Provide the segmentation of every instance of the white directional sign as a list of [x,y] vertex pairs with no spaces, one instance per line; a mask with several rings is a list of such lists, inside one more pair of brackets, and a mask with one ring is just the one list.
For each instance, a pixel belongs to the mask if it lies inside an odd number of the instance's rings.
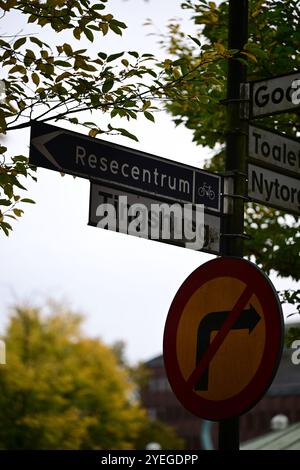
[[295,178],[280,174],[273,171],[250,164],[248,166],[248,195],[255,201],[288,212],[300,214],[300,180]]
[[263,165],[272,169],[280,171],[280,173],[288,173],[292,176],[300,178],[300,141],[286,136],[282,134],[270,131],[256,126],[250,125],[249,128],[249,142],[248,155],[250,161],[257,160],[263,163]]
[[[174,201],[150,198],[143,194],[139,194],[101,185],[91,182],[89,220],[89,225],[96,226],[139,237],[171,244],[178,246],[186,247],[187,240],[184,236],[184,231],[182,231],[182,238],[175,238],[174,233],[174,213],[169,218],[167,213],[160,211],[159,217],[153,218],[153,204],[162,208],[163,205],[174,204]],[[220,246],[221,216],[204,211],[204,220],[199,228],[201,231],[201,240],[203,240],[201,250],[213,254],[220,254]],[[143,210],[147,212],[146,223],[140,222],[140,230],[135,222],[136,216],[131,211],[134,205],[143,206]],[[160,226],[155,238],[151,229],[153,222],[157,224],[158,220],[163,220],[163,223],[169,225],[170,239],[163,238],[162,233],[164,227]],[[196,223],[197,219],[193,210],[192,218],[193,231],[196,231]],[[111,205],[116,209],[112,212],[106,211],[107,205]],[[180,213],[178,222],[183,226],[184,222],[180,217],[185,214]],[[196,243],[188,247],[192,249],[197,249]],[[134,223],[134,230],[131,230],[131,223]],[[126,197],[125,206],[122,200]],[[105,220],[105,224],[101,223]]]
[[300,107],[300,71],[283,76],[273,77],[269,79],[250,82],[250,100],[252,105],[251,118],[255,118],[270,115],[287,111],[292,111]]

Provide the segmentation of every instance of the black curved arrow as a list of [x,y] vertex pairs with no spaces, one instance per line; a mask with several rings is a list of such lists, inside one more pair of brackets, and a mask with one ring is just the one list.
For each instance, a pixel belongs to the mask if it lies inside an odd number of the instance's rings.
[[[207,314],[201,321],[198,328],[196,356],[196,365],[197,365],[208,348],[210,344],[210,336],[213,330],[214,331],[220,330],[230,311],[225,311],[221,312],[215,312]],[[231,329],[248,329],[250,334],[260,320],[261,318],[253,306],[250,303],[250,308],[242,311]],[[208,366],[195,386],[195,390],[203,391],[208,389],[208,379],[209,369]]]

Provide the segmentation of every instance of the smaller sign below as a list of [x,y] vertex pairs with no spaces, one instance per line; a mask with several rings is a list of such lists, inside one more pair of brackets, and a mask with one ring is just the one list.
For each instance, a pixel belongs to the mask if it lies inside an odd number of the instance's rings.
[[[220,254],[221,217],[206,211],[202,215],[196,211],[196,205],[188,204],[181,204],[168,200],[156,199],[95,183],[91,183],[89,215],[89,225],[107,229],[139,237],[162,242],[209,253]],[[188,237],[185,229],[189,224]],[[192,232],[194,238],[189,237]]]
[[293,213],[300,214],[300,180],[284,175],[275,172],[249,163],[248,168],[248,193],[252,200],[284,211]]
[[248,152],[249,160],[257,160],[271,169],[280,170],[280,173],[288,172],[292,176],[300,178],[300,142],[297,140],[280,133],[270,131],[266,129],[251,125],[249,127],[249,147]]
[[254,81],[250,82],[250,86],[251,114],[250,118],[256,118],[295,110],[300,108],[300,70],[283,76],[272,77],[264,80]]

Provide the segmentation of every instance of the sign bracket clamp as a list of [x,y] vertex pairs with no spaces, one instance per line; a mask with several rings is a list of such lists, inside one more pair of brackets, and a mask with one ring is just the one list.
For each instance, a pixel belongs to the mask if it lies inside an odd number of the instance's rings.
[[238,102],[236,103],[250,102],[249,98],[225,98],[220,100],[219,99],[219,104],[226,105],[228,104]]
[[226,197],[234,199],[241,199],[247,202],[251,202],[252,200],[248,195],[244,195],[234,194],[221,193],[221,197],[224,198]]
[[251,240],[253,237],[247,234],[243,233],[238,234],[234,233],[222,233],[220,234],[222,237],[233,238],[238,238],[247,240]]
[[223,132],[223,134],[226,138],[226,136],[235,135],[242,135],[248,137],[248,132],[247,132],[241,128],[235,128]]
[[245,178],[246,179],[248,179],[248,174],[239,170],[232,170],[230,171],[222,172],[222,174],[224,177],[228,177],[241,176]]

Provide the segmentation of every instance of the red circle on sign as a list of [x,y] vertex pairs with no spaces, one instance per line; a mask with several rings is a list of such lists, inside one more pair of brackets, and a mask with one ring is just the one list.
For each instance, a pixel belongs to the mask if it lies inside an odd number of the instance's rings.
[[[275,290],[269,278],[254,264],[243,259],[222,257],[208,262],[198,268],[186,279],[177,292],[169,310],[164,331],[163,350],[166,371],[172,390],[184,407],[197,416],[214,421],[218,421],[243,414],[251,408],[263,395],[269,387],[277,371],[283,347],[283,319],[281,306]],[[196,291],[208,282],[220,278],[228,278],[236,279],[245,283],[247,292],[257,297],[262,308],[265,325],[265,341],[261,359],[256,371],[247,385],[229,398],[218,400],[210,400],[199,395],[190,383],[190,379],[184,378],[178,359],[177,348],[177,336],[179,323],[186,305]],[[226,332],[226,326],[224,331],[219,330],[220,342],[223,332],[223,342],[230,329]],[[208,348],[213,349],[213,340]],[[239,316],[238,306],[235,315]],[[235,314],[233,309],[231,314]]]

